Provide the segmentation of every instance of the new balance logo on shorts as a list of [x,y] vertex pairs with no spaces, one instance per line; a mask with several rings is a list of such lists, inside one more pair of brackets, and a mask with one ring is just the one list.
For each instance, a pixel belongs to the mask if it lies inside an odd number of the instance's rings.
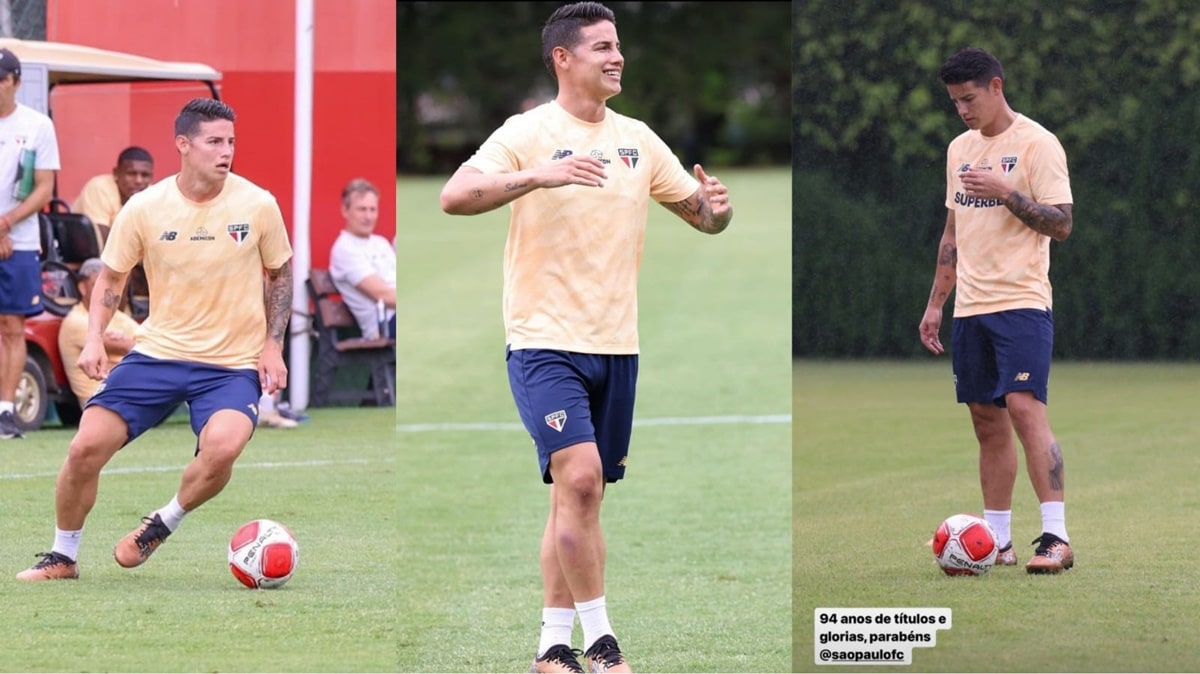
[[565,410],[560,410],[544,416],[546,424],[556,431],[561,432],[564,428],[567,417]]
[[1030,372],[1020,372],[1015,376],[1014,381],[1023,382],[1027,382],[1030,378]]

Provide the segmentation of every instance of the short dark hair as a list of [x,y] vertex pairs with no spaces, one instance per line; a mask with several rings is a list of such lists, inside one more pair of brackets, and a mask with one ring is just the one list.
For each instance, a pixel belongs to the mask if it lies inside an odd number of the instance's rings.
[[153,159],[150,153],[142,147],[134,146],[130,146],[125,149],[118,155],[117,164],[118,166],[127,161],[143,161],[153,163]]
[[961,84],[971,82],[980,87],[986,86],[994,77],[999,77],[1003,82],[1004,78],[1003,69],[998,59],[986,50],[974,47],[966,47],[959,50],[942,65],[938,74],[945,85]]
[[202,122],[224,119],[231,122],[236,121],[236,116],[232,108],[223,102],[215,99],[203,98],[196,98],[188,102],[183,108],[177,117],[175,123],[175,135],[193,138],[199,131],[199,127]]
[[557,79],[552,57],[553,49],[560,46],[571,49],[578,45],[580,38],[580,29],[604,21],[616,24],[615,13],[599,2],[585,1],[562,6],[553,12],[545,24],[542,33],[542,55],[543,61],[551,75]]
[[350,206],[351,197],[355,194],[362,193],[370,193],[374,194],[378,197],[379,193],[376,187],[368,181],[362,178],[354,178],[344,188],[342,192],[342,205],[347,208]]

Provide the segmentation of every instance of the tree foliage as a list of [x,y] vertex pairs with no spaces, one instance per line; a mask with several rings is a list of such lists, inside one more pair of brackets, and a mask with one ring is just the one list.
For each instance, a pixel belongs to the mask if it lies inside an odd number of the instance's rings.
[[[788,58],[789,2],[606,2],[615,13],[626,66],[622,78],[622,93],[608,103],[614,110],[644,120],[689,160],[707,159],[719,163],[785,163],[789,157],[791,63]],[[509,116],[528,105],[553,99],[557,87],[541,61],[541,30],[548,16],[564,2],[468,3],[408,2],[398,4],[398,117],[397,136],[398,164],[401,170],[442,172],[456,165]]]
[[1055,286],[1056,352],[1076,358],[1200,358],[1200,239],[1195,222],[1200,171],[1200,40],[1200,6],[1178,0],[1042,2],[1018,0],[996,3],[965,0],[899,3],[871,0],[849,3],[813,0],[797,4],[793,13],[794,311],[794,352],[807,355],[890,356],[922,353],[915,334],[932,280],[935,248],[946,216],[942,204],[945,145],[964,129],[936,75],[939,65],[960,46],[980,46],[998,55],[1005,68],[1005,92],[1012,107],[1038,121],[1059,136],[1067,152],[1075,201],[1075,233],[1066,243],[1052,245],[1051,277]]

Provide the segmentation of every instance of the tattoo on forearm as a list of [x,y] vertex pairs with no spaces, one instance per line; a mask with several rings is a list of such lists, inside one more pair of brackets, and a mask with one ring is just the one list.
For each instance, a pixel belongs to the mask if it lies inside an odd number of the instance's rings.
[[1064,468],[1061,450],[1057,442],[1053,442],[1050,448],[1050,452],[1053,464],[1049,472],[1050,484],[1051,488],[1056,491],[1061,491],[1064,487]]
[[662,204],[669,210],[687,222],[694,228],[703,233],[712,234],[721,233],[728,225],[732,216],[732,209],[722,218],[715,217],[707,201],[697,193],[682,201]]
[[477,189],[469,191],[472,198],[479,199],[484,196],[484,191]]
[[106,308],[114,309],[120,305],[121,299],[120,295],[116,293],[110,288],[106,288],[104,293],[101,299],[102,305]]
[[957,250],[957,244],[946,242],[939,251],[937,261],[938,270],[935,276],[935,281],[930,294],[929,303],[939,306],[943,305],[948,298],[950,290],[954,285],[956,280]]
[[1047,205],[1034,202],[1017,191],[1013,191],[1004,200],[1005,204],[1013,214],[1017,216],[1022,222],[1035,231],[1059,241],[1063,241],[1070,235],[1073,226],[1072,205]]
[[290,261],[275,270],[267,270],[267,286],[265,296],[265,303],[268,337],[282,344],[286,338],[293,296],[293,274]]
[[956,269],[957,261],[957,248],[955,244],[949,243],[944,244],[939,252],[938,261],[938,265],[945,266],[949,266]]
[[505,192],[511,192],[519,190],[527,187],[527,183],[507,183],[505,186]]

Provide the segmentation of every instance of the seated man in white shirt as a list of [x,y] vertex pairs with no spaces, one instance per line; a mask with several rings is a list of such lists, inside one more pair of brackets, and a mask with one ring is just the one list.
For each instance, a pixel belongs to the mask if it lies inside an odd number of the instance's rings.
[[342,215],[345,221],[344,228],[332,246],[330,260],[330,272],[335,285],[357,322],[364,338],[395,337],[395,303],[396,257],[394,245],[374,232],[378,219],[379,192],[373,185],[364,179],[356,178],[348,183],[342,193]]

